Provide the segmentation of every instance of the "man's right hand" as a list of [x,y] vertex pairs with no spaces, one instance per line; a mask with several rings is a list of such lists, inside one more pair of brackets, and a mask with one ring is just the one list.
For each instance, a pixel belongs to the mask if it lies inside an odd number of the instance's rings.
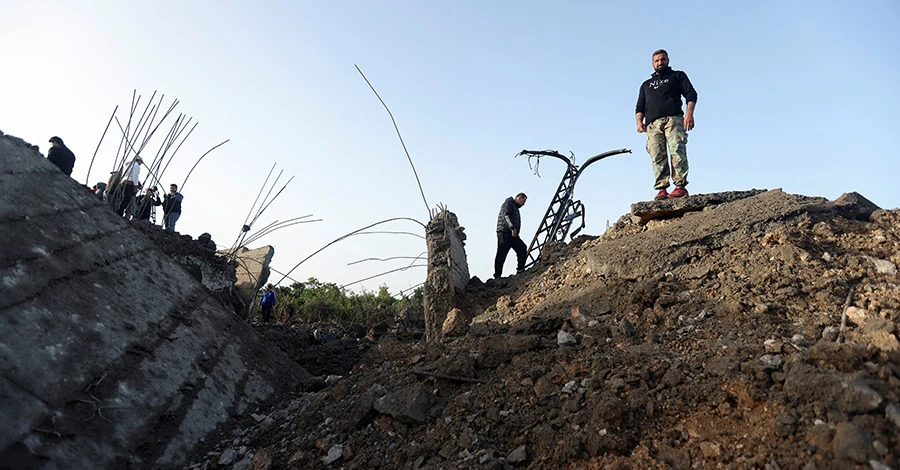
[[511,232],[513,238],[517,237],[518,233],[519,232],[515,229],[512,229]]
[[637,132],[642,133],[643,133],[646,131],[646,127],[644,123],[642,122],[638,122],[637,125]]

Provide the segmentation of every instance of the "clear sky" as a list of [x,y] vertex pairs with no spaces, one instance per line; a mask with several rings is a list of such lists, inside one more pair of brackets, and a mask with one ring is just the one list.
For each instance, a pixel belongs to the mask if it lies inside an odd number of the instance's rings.
[[[73,176],[84,184],[90,159],[115,105],[124,120],[135,88],[147,100],[155,89],[200,124],[163,176],[164,184],[181,181],[203,152],[227,138],[232,141],[207,156],[187,182],[179,231],[195,236],[208,231],[219,245],[232,245],[272,164],[296,178],[253,228],[310,213],[324,221],[282,229],[258,242],[277,247],[273,267],[283,272],[330,241],[353,230],[389,217],[411,217],[427,222],[428,213],[387,113],[354,68],[359,65],[393,112],[418,171],[430,207],[446,203],[466,228],[470,272],[484,280],[491,276],[497,211],[505,198],[523,190],[530,198],[522,211],[524,240],[529,243],[564,172],[562,162],[544,159],[539,179],[516,153],[525,148],[575,152],[577,164],[598,152],[625,147],[634,151],[593,164],[578,182],[575,193],[586,206],[587,226],[583,233],[600,235],[636,202],[654,197],[652,172],[643,134],[635,132],[634,109],[639,84],[651,74],[651,51],[667,48],[673,68],[686,71],[700,94],[688,147],[691,194],[764,188],[832,199],[854,190],[886,209],[900,207],[897,113],[900,93],[894,83],[900,75],[900,3],[895,0],[718,2],[706,1],[631,2],[437,1],[262,1],[38,2],[0,1],[1,130],[38,145],[45,155],[50,135],[59,135],[78,156]],[[290,277],[303,281],[310,276],[342,285],[408,264],[410,260],[348,264],[369,257],[417,256],[425,251],[424,240],[408,235],[363,235],[337,243],[298,268]],[[374,289],[384,282],[393,294],[424,281],[425,268],[412,268],[351,287]],[[88,183],[106,180],[120,139],[114,123],[98,155]],[[381,230],[423,232],[420,226],[409,222],[384,225]],[[515,270],[512,252],[504,271]]]

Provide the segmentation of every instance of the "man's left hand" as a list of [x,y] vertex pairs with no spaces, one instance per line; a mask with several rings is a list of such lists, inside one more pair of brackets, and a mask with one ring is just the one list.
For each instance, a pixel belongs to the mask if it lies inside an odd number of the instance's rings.
[[686,131],[691,131],[694,127],[694,119],[692,114],[686,114],[684,117],[684,127]]

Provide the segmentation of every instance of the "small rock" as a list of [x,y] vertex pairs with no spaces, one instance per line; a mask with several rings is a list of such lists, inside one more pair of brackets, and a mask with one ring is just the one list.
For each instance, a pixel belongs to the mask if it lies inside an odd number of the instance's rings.
[[343,445],[338,444],[331,447],[328,452],[326,456],[322,458],[322,462],[326,465],[330,465],[335,462],[343,456]]
[[760,363],[767,369],[776,370],[780,369],[783,364],[783,361],[780,355],[767,354],[760,358]]
[[869,463],[873,470],[893,470],[892,468],[885,464],[877,460],[871,459],[873,460],[869,460]]
[[823,339],[830,341],[835,341],[840,333],[840,328],[833,326],[829,326],[824,329],[822,335]]
[[867,256],[864,256],[864,260],[865,259],[871,262],[875,265],[876,272],[880,274],[893,275],[897,275],[897,267],[892,262]]
[[577,344],[577,339],[571,334],[565,331],[560,330],[557,335],[557,339],[558,345],[563,346],[571,346]]
[[255,414],[256,413],[251,413],[251,417],[257,422],[259,422],[263,421],[266,417],[265,415]]
[[764,347],[766,352],[776,354],[780,353],[783,345],[781,341],[774,339],[768,339],[764,341]]
[[334,384],[339,381],[342,377],[343,376],[337,375],[328,375],[325,380],[325,384],[329,386],[333,385]]
[[706,458],[713,458],[721,456],[721,449],[719,445],[708,441],[703,441],[705,442],[701,442],[699,446],[701,451]]
[[240,460],[233,465],[232,470],[249,470],[253,464],[253,454],[247,454]]
[[854,323],[862,327],[870,320],[878,317],[871,313],[867,310],[853,306],[851,306],[846,309],[847,318]]
[[893,403],[885,407],[885,415],[896,427],[900,428],[900,405]]
[[876,439],[873,443],[873,447],[879,455],[884,456],[889,452],[889,450],[886,446],[886,445],[881,442],[877,440]]
[[509,454],[506,459],[508,463],[514,464],[518,464],[524,462],[527,458],[526,445],[521,445]]
[[697,328],[693,325],[689,325],[679,329],[676,333],[680,335],[681,335],[687,334],[692,332]]
[[563,387],[562,391],[563,393],[570,394],[574,393],[575,389],[576,389],[577,383],[576,381],[571,381],[567,383]]
[[621,322],[620,321],[620,326],[624,334],[628,336],[633,336],[636,332],[633,325],[627,318],[623,318]]
[[837,425],[833,443],[833,451],[837,459],[847,458],[855,461],[861,464],[867,462],[867,454],[866,450],[870,445],[865,435],[854,425],[848,422],[844,422]]
[[573,326],[578,329],[584,329],[588,327],[592,319],[590,313],[586,310],[578,306],[573,306],[571,309],[570,321],[571,320]]
[[235,450],[231,448],[228,448],[219,456],[218,463],[219,466],[226,466],[230,465],[234,462],[236,458],[236,454]]
[[465,335],[468,331],[469,325],[461,310],[457,308],[454,308],[449,311],[442,325],[442,336],[447,337],[456,337]]
[[830,263],[833,259],[832,254],[831,256],[828,252],[824,252],[822,256],[822,260],[826,262],[826,263]]
[[693,319],[696,321],[701,321],[705,320],[709,316],[708,312],[704,309]]
[[794,344],[799,346],[803,346],[806,342],[806,338],[801,334],[796,334],[792,336],[791,341]]

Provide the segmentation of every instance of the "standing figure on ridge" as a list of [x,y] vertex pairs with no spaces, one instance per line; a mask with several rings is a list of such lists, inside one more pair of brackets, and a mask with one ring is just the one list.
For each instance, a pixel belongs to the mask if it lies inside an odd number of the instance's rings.
[[47,159],[56,166],[64,173],[68,176],[71,176],[76,159],[74,153],[64,145],[63,141],[59,136],[55,136],[48,139],[52,146],[48,151]]
[[496,230],[498,242],[494,265],[493,278],[502,278],[502,270],[508,253],[511,248],[517,253],[517,274],[524,271],[527,253],[527,247],[520,237],[521,221],[519,208],[525,205],[527,197],[524,193],[520,193],[514,197],[508,197],[502,205],[498,217]]
[[140,169],[143,162],[141,156],[136,156],[132,162],[127,166],[122,175],[118,190],[122,199],[118,201],[117,209],[116,213],[127,218],[128,213],[128,209],[136,194],[136,189],[140,184]]
[[136,218],[139,220],[150,220],[152,215],[155,222],[155,207],[162,205],[157,193],[157,187],[154,186],[147,189],[145,193],[136,199]]
[[166,231],[167,230],[175,232],[175,224],[181,215],[183,195],[177,191],[178,188],[176,184],[171,184],[169,193],[164,196],[163,201],[163,210],[164,214],[163,225]]
[[[689,196],[686,188],[689,168],[686,148],[687,132],[694,128],[694,110],[697,99],[697,93],[685,72],[670,69],[667,51],[660,49],[652,54],[652,64],[655,71],[640,87],[636,108],[637,132],[647,132],[647,150],[652,159],[655,180],[654,189],[659,191],[655,197],[656,200]],[[670,175],[676,187],[671,193],[667,193]],[[682,95],[687,102],[686,111],[682,110]]]
[[263,322],[268,323],[271,321],[274,308],[276,304],[276,295],[274,291],[274,286],[270,283],[265,286],[265,287],[260,300],[260,309]]

